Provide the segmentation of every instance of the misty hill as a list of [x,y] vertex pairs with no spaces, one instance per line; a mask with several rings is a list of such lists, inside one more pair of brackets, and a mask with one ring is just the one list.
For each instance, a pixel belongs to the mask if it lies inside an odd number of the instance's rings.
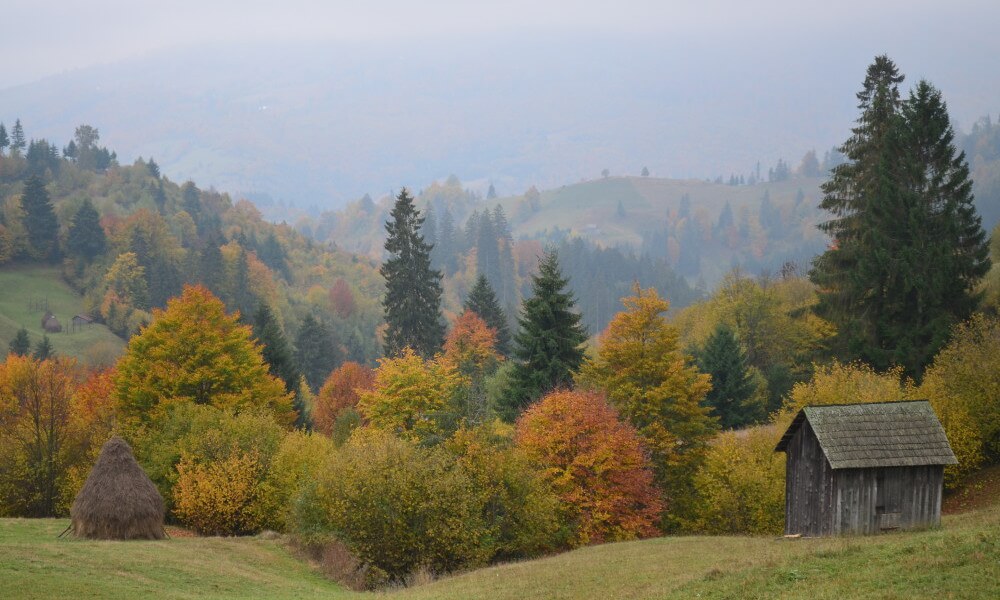
[[[609,172],[638,174],[644,164],[657,177],[711,177],[748,173],[758,161],[771,166],[781,157],[794,162],[812,147],[821,152],[844,139],[854,115],[859,74],[875,53],[885,51],[884,31],[880,30],[878,47],[837,42],[838,53],[811,38],[775,43],[749,31],[729,31],[724,39],[678,34],[669,36],[497,35],[474,39],[459,36],[375,43],[223,44],[165,51],[57,75],[29,84],[0,90],[0,119],[9,125],[18,116],[33,135],[58,140],[82,122],[98,128],[124,164],[151,156],[176,181],[187,180],[260,203],[281,202],[323,209],[340,206],[367,193],[377,198],[405,184],[418,189],[457,172],[471,189],[484,193],[491,180],[501,195],[519,194],[532,185],[544,189]],[[921,43],[902,41],[894,54],[908,70],[924,74],[946,89],[954,112],[963,124],[998,108],[987,99],[996,97],[994,81],[979,77],[973,56],[926,52]],[[959,74],[953,67],[960,62],[969,66]],[[786,60],[793,47],[796,61]]]

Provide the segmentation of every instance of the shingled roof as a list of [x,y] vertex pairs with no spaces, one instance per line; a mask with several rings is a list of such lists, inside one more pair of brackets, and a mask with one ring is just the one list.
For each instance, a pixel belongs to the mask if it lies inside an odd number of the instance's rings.
[[933,409],[926,400],[916,401],[816,406],[806,407],[799,412],[774,451],[785,451],[792,438],[807,419],[832,469],[957,464],[957,460],[951,449],[944,431]]

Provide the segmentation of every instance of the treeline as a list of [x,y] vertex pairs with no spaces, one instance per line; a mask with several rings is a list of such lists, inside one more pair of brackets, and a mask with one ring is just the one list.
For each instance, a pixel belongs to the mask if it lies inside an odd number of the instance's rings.
[[[381,319],[377,302],[380,283],[372,262],[306,239],[288,226],[266,223],[253,205],[246,201],[233,202],[226,194],[200,189],[191,181],[176,185],[160,172],[155,160],[138,158],[131,166],[118,165],[115,154],[98,145],[100,132],[86,125],[77,128],[74,138],[58,156],[55,145],[41,139],[22,144],[23,128],[17,120],[11,142],[0,157],[0,264],[41,262],[61,265],[64,278],[84,296],[87,314],[125,339],[134,335],[187,284],[202,284],[259,332],[259,341],[268,347],[283,346],[288,350],[271,356],[289,388],[300,397],[300,374],[314,393],[328,374],[345,359],[371,363],[381,353],[374,334]],[[44,145],[48,151],[32,153],[31,148]]]

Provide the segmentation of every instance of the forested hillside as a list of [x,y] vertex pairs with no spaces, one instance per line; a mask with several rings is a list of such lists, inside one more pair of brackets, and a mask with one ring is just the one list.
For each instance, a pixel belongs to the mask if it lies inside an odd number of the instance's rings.
[[[225,302],[227,309],[240,311],[242,321],[286,338],[301,364],[316,364],[317,373],[305,372],[310,382],[320,381],[342,360],[372,361],[381,353],[375,330],[382,317],[378,299],[383,287],[373,261],[306,238],[286,225],[266,222],[252,203],[242,200],[234,202],[227,194],[198,188],[194,182],[176,183],[160,172],[155,160],[138,158],[132,165],[120,165],[113,150],[100,146],[100,132],[83,124],[63,147],[53,141],[29,138],[30,132],[17,120],[0,128],[0,268],[16,264],[21,269],[50,265],[58,268],[62,276],[82,297],[81,311],[127,340],[188,283],[202,283]],[[2,345],[10,343],[13,332],[3,331]],[[300,353],[323,353],[319,362]],[[298,339],[313,340],[315,344],[297,344]],[[269,308],[268,314],[258,314],[261,305]],[[260,319],[275,321],[276,329]]]

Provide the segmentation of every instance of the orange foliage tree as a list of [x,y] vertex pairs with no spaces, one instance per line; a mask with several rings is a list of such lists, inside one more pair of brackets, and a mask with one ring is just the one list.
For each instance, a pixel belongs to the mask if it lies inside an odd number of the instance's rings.
[[374,384],[375,375],[373,370],[368,367],[349,360],[332,372],[324,383],[314,401],[312,413],[314,429],[327,435],[332,435],[334,424],[342,412],[356,407],[359,399],[359,392],[371,390]]
[[332,308],[336,312],[338,316],[344,319],[348,318],[355,312],[356,304],[354,296],[347,281],[340,276],[334,283],[329,292],[329,297]]
[[619,421],[617,413],[598,392],[556,391],[544,397],[523,414],[517,424],[516,443],[528,457],[544,469],[543,473],[559,495],[566,521],[575,526],[571,544],[580,545],[656,535],[658,522],[663,506],[654,483],[650,462],[633,427]]
[[496,370],[503,358],[496,350],[496,331],[488,326],[482,318],[472,311],[465,310],[455,321],[446,339],[442,360],[454,368],[461,378],[462,396],[465,404],[462,408],[465,416],[470,422],[479,423],[485,420],[489,412],[486,403],[485,379]]
[[690,483],[718,426],[702,402],[710,389],[709,376],[701,373],[691,364],[691,359],[679,347],[678,332],[663,316],[669,307],[668,302],[659,297],[655,289],[643,290],[636,284],[633,296],[623,298],[625,310],[616,314],[601,337],[597,358],[584,366],[580,376],[581,382],[604,392],[623,417],[637,429],[645,447],[650,450],[657,482],[670,502],[670,518],[685,510],[697,510],[691,504]]
[[226,314],[223,303],[203,286],[185,286],[181,296],[169,300],[166,310],[155,310],[152,323],[130,341],[127,351],[119,363],[113,394],[121,417],[147,423],[172,404],[189,403],[210,405],[221,409],[268,408],[282,424],[290,424],[294,419],[290,396],[282,381],[270,375],[259,345],[253,342],[250,326],[239,325],[236,316]]

